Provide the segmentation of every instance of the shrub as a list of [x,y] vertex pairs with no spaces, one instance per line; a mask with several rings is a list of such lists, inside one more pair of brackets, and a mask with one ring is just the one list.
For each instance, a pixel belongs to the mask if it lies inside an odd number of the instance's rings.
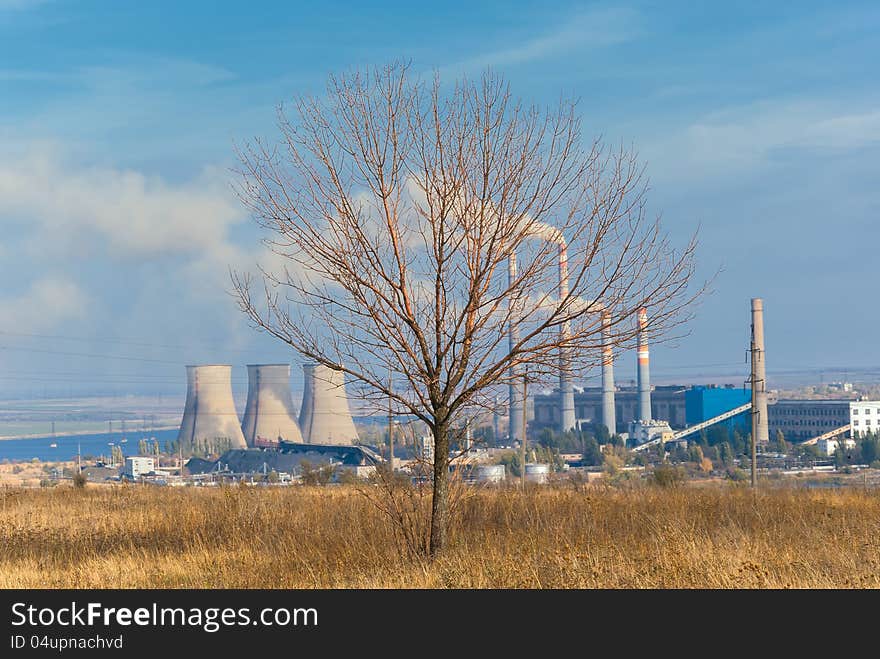
[[79,488],[84,488],[86,484],[87,480],[85,476],[82,473],[78,473],[73,476],[72,480],[74,487]]
[[687,477],[686,472],[683,467],[670,465],[659,465],[654,468],[651,478],[651,482],[656,485],[662,487],[674,487],[680,485],[685,482]]

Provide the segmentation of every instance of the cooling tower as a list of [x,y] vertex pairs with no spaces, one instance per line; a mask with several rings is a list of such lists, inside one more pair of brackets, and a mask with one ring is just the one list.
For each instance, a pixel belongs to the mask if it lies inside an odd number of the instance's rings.
[[751,302],[752,324],[752,356],[754,380],[752,386],[754,390],[753,401],[755,408],[753,412],[757,417],[755,437],[756,443],[767,443],[769,439],[765,362],[764,338],[763,301],[759,298],[753,298]]
[[290,364],[262,364],[260,365],[248,365],[249,384],[247,401],[241,427],[247,446],[255,446],[258,439],[273,442],[280,439],[295,443],[304,443],[297,423],[291,396],[290,383]]
[[184,413],[178,437],[181,447],[192,448],[195,442],[214,441],[221,439],[229,439],[231,448],[246,448],[232,394],[230,365],[201,365],[199,366],[187,366],[187,393]]
[[638,346],[637,350],[638,364],[637,378],[638,396],[638,420],[646,422],[651,420],[650,381],[649,370],[649,352],[647,336],[647,315],[645,307],[638,310]]
[[303,399],[299,419],[300,430],[305,443],[318,444],[352,445],[359,439],[350,412],[344,385],[344,373],[319,364],[309,363],[303,365],[305,379]]
[[615,387],[613,365],[613,351],[610,334],[610,315],[606,312],[602,312],[602,322],[603,354],[601,376],[602,398],[602,423],[607,427],[609,434],[613,436],[616,432]]

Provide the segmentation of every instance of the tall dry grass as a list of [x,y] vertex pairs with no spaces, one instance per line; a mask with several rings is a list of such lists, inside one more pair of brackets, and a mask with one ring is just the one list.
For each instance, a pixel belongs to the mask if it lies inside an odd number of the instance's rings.
[[483,588],[583,588],[880,587],[880,496],[876,491],[780,489],[754,492],[745,489],[699,488],[574,491],[570,489],[484,490],[465,500],[453,529],[450,550],[432,564],[411,558],[387,518],[353,488],[261,488],[183,489],[120,486],[84,489],[8,490],[0,494],[0,587],[204,587],[355,588],[366,587]]

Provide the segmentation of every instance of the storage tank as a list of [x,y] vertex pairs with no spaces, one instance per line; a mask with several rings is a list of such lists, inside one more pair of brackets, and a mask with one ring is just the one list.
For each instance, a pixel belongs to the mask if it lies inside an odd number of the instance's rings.
[[502,463],[495,465],[477,465],[475,472],[476,476],[476,482],[481,483],[496,484],[504,482],[506,473],[505,467]]
[[525,479],[530,482],[541,484],[545,484],[549,481],[550,465],[546,463],[527,463],[525,466]]

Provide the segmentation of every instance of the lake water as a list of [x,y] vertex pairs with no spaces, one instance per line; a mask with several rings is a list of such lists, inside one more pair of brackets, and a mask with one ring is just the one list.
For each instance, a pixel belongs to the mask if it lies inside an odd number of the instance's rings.
[[[154,438],[159,442],[160,450],[163,450],[166,441],[170,442],[176,440],[178,433],[178,429],[143,432],[104,433],[6,440],[0,441],[0,460],[21,461],[29,461],[36,458],[42,461],[62,461],[76,459],[79,444],[82,456],[90,455],[95,457],[102,455],[109,456],[111,449],[110,442],[121,446],[124,456],[137,455],[139,440],[146,438]],[[54,441],[56,448],[49,447]],[[119,443],[123,439],[127,439],[125,443]]]

